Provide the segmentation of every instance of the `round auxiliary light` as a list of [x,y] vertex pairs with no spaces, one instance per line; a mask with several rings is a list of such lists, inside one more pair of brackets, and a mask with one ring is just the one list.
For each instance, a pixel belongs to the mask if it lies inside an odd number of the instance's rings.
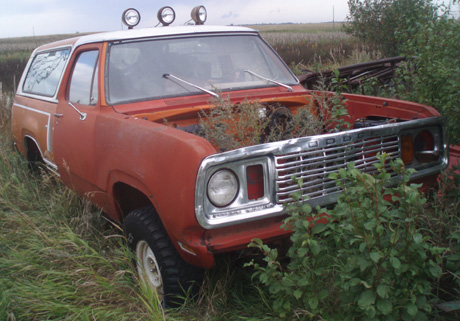
[[158,20],[162,23],[163,26],[167,26],[174,22],[175,18],[175,12],[172,7],[166,6],[164,7],[163,7],[158,11],[157,16]]
[[132,29],[139,24],[139,23],[141,19],[140,13],[135,9],[134,8],[130,8],[126,10],[125,10],[122,15],[122,20],[125,25],[128,26],[128,29]]
[[210,201],[213,205],[219,207],[223,207],[227,206],[233,202],[238,192],[239,187],[238,180],[235,174],[231,171],[227,169],[223,169],[218,171],[212,175],[208,182],[207,190],[207,194]]
[[196,24],[199,25],[203,25],[207,18],[207,12],[205,7],[201,5],[202,6],[197,6],[193,8],[191,13],[191,17]]

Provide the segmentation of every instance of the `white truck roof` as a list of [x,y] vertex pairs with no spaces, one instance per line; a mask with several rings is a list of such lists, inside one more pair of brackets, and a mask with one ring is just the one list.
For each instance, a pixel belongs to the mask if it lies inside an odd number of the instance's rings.
[[192,25],[188,26],[175,26],[134,29],[108,32],[98,33],[71,38],[43,45],[37,48],[34,53],[59,47],[68,46],[76,47],[84,44],[109,41],[118,41],[157,37],[164,37],[180,35],[180,36],[197,34],[228,33],[249,33],[258,34],[258,31],[250,28],[238,26],[219,26],[197,25]]

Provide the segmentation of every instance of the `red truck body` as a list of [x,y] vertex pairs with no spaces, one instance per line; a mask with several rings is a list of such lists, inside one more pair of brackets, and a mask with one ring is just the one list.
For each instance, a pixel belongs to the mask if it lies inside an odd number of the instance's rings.
[[[448,150],[444,122],[436,110],[419,104],[383,98],[346,94],[342,97],[349,114],[349,122],[354,125],[361,121],[366,124],[343,132],[327,132],[323,135],[304,137],[221,152],[205,138],[181,129],[198,123],[201,111],[213,108],[214,85],[205,87],[211,94],[176,80],[172,93],[168,92],[173,73],[160,72],[155,81],[164,85],[164,94],[153,94],[147,98],[134,96],[124,100],[122,87],[118,88],[110,83],[125,76],[115,74],[116,56],[128,52],[124,59],[133,59],[135,48],[159,41],[178,51],[193,51],[176,40],[191,38],[198,43],[225,37],[257,38],[255,44],[266,46],[267,55],[275,55],[255,31],[247,28],[194,26],[188,27],[134,30],[85,36],[40,47],[33,53],[17,91],[13,107],[12,126],[14,141],[19,151],[31,160],[40,160],[68,186],[97,205],[114,221],[122,224],[128,214],[141,208],[152,207],[176,251],[186,263],[203,268],[213,267],[215,254],[244,248],[255,237],[268,241],[285,237],[289,232],[279,228],[284,215],[283,206],[289,201],[282,192],[285,185],[276,182],[293,171],[283,167],[295,157],[296,162],[304,162],[294,169],[299,172],[307,171],[309,158],[322,157],[321,183],[332,189],[319,191],[319,184],[313,191],[312,204],[327,205],[335,203],[338,193],[325,175],[351,161],[360,163],[364,171],[370,168],[377,152],[392,152],[394,157],[403,157],[404,148],[402,137],[408,135],[415,145],[412,155],[430,155],[429,161],[414,159],[406,165],[418,170],[413,179],[424,183],[425,188],[435,187],[437,174],[447,165]],[[273,61],[291,83],[285,86],[259,80],[240,80],[234,87],[223,89],[217,94],[235,104],[250,100],[294,109],[305,105],[316,106],[317,94],[304,89],[277,57]],[[209,198],[211,176],[225,169],[235,175],[239,187],[232,203],[222,207]],[[263,191],[261,197],[253,201],[246,195],[250,183],[245,176],[250,165],[259,166],[263,173]],[[216,70],[215,64],[222,66],[231,59],[234,66],[242,50],[253,50],[254,43],[249,42],[230,58],[223,51],[219,51],[217,59],[209,58],[212,73],[222,78],[227,69]],[[80,94],[78,85],[86,88],[82,72],[88,74],[89,97]],[[332,150],[340,154],[340,164],[330,169]],[[43,84],[56,72],[54,91]],[[420,147],[422,132],[428,132],[430,142]],[[144,74],[141,68],[130,82],[134,82]],[[128,77],[134,64],[121,70]],[[185,92],[175,92],[176,87],[188,87]],[[151,64],[162,61],[152,54]],[[371,145],[379,145],[378,149],[365,152]],[[354,144],[352,149],[344,150],[350,143]],[[197,45],[194,53],[204,49]],[[146,77],[156,73],[150,69]],[[319,93],[328,97],[333,93]],[[167,42],[178,42],[175,47]],[[168,52],[169,59],[176,53]],[[243,86],[250,81],[252,86]],[[314,154],[307,155],[314,148]]]

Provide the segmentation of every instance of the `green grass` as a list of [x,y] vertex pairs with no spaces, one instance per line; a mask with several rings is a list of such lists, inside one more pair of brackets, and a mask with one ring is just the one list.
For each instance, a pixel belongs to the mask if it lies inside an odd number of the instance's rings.
[[0,191],[0,320],[45,320],[50,319],[75,320],[157,320],[162,318],[162,312],[151,293],[139,287],[135,275],[131,262],[131,255],[124,243],[119,230],[102,218],[101,213],[64,186],[52,175],[39,168],[32,169],[13,148],[9,133],[9,110],[0,105],[1,116]]

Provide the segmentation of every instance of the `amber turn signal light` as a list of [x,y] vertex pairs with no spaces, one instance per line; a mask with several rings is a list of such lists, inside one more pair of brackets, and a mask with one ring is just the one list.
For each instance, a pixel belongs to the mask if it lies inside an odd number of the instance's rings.
[[405,165],[408,165],[412,163],[414,158],[414,150],[413,139],[411,135],[406,135],[401,137],[401,157]]

